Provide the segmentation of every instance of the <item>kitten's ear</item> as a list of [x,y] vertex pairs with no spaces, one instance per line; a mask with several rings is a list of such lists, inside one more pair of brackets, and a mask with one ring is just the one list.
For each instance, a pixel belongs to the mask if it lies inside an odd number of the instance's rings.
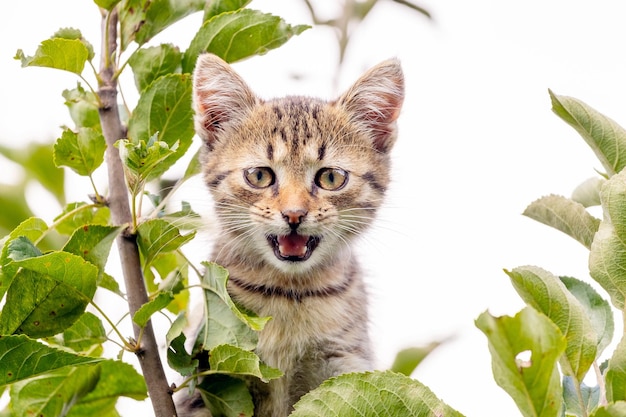
[[211,150],[217,135],[222,129],[224,123],[241,120],[257,102],[257,98],[242,78],[222,59],[212,54],[203,54],[198,57],[193,76],[193,101],[195,113],[194,119],[196,132],[206,143]]
[[353,121],[363,125],[371,134],[374,146],[377,150],[384,153],[390,150],[396,140],[396,121],[399,115],[404,98],[404,78],[400,63],[397,59],[390,59],[379,64],[369,70],[356,81],[352,87],[338,99],[337,103],[345,108],[351,116]]

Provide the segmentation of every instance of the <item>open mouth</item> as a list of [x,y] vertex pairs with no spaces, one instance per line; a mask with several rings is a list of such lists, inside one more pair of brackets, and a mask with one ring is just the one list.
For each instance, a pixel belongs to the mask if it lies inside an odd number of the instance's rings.
[[320,238],[316,236],[301,235],[296,232],[293,232],[287,235],[271,235],[267,236],[267,239],[274,251],[275,256],[280,260],[297,262],[307,260],[319,243]]

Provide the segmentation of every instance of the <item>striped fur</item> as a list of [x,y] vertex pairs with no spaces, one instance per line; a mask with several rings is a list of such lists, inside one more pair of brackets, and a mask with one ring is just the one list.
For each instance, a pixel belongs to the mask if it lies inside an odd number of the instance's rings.
[[[204,179],[213,197],[221,229],[211,256],[230,271],[229,292],[238,303],[262,316],[273,317],[260,334],[256,352],[266,363],[284,371],[283,377],[268,384],[257,381],[249,382],[255,403],[255,417],[285,417],[299,398],[328,378],[345,372],[372,369],[372,355],[368,333],[367,293],[356,258],[351,251],[351,242],[371,224],[389,183],[389,153],[396,138],[396,121],[403,101],[404,83],[400,64],[395,60],[385,61],[367,72],[343,95],[333,102],[304,97],[288,97],[265,101],[257,97],[229,65],[213,55],[206,54],[199,57],[194,76],[194,98],[196,131],[205,143],[203,161]],[[198,417],[211,415],[196,397],[179,399],[179,417]]]

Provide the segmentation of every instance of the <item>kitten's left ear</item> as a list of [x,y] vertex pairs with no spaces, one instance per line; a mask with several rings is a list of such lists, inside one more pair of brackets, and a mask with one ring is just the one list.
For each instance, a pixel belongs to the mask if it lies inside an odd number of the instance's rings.
[[217,56],[207,53],[199,56],[193,75],[193,103],[195,111],[195,126],[196,132],[205,142],[210,150],[212,149],[225,124],[242,120],[255,105],[257,101],[256,96],[241,77],[227,63]]
[[370,133],[373,139],[373,145],[379,151],[385,153],[390,150],[396,140],[396,121],[400,113],[404,97],[404,77],[399,60],[391,59],[382,62],[369,70],[356,81],[351,88],[338,99],[337,103],[345,108],[351,116],[352,120],[364,126]]

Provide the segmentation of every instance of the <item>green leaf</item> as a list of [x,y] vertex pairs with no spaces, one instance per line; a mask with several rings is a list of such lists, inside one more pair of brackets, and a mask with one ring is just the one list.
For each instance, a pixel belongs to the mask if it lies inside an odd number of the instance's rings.
[[126,181],[132,196],[138,196],[147,182],[157,178],[171,166],[166,160],[170,157],[175,155],[178,147],[177,142],[172,148],[164,142],[157,140],[158,132],[147,143],[141,139],[138,143],[134,143],[127,140],[119,140],[114,144],[119,150],[119,154],[123,163]]
[[621,339],[608,362],[607,368],[605,371],[605,377],[606,397],[609,402],[623,401],[626,400],[626,339]]
[[88,416],[109,417],[121,417],[121,416],[116,409],[118,398],[103,398],[105,399],[91,401],[86,403],[80,402],[72,407],[69,412],[65,417],[84,417]]
[[254,413],[254,406],[252,398],[245,382],[241,379],[225,375],[213,375],[206,378],[197,387],[205,403],[213,416],[236,417],[251,417]]
[[165,308],[174,298],[172,294],[167,292],[160,292],[156,297],[140,307],[135,313],[133,317],[133,321],[140,327],[145,327],[151,316],[155,313]]
[[614,306],[619,309],[623,309],[625,305],[624,302],[626,294],[626,274],[623,270],[622,266],[626,264],[626,248],[623,243],[615,233],[611,224],[607,222],[603,222],[600,227],[592,246],[589,261],[590,274],[608,293]]
[[65,99],[65,105],[68,107],[70,115],[77,128],[92,128],[99,131],[101,130],[98,106],[98,99],[94,93],[90,91],[87,91],[78,83],[76,88],[71,90],[64,90],[62,95]]
[[20,270],[9,287],[6,297],[6,303],[0,314],[0,334],[5,335],[23,333],[35,338],[40,338],[52,336],[63,331],[73,324],[84,312],[88,302],[72,288],[47,277],[29,270]]
[[[548,318],[531,307],[526,307],[514,317],[495,317],[486,312],[480,315],[476,321],[476,325],[487,337],[492,358],[492,368],[495,380],[513,399],[524,417],[554,417],[558,415],[562,401],[562,395],[557,361],[566,348],[566,341],[556,325]],[[529,351],[531,360],[521,357]]]
[[99,287],[106,289],[118,295],[123,296],[124,295],[120,288],[118,283],[115,278],[105,272],[100,279],[98,283]]
[[249,4],[252,0],[212,0],[214,1],[207,2],[205,8],[205,12],[203,20],[206,21],[213,17],[226,12],[230,12],[238,10],[243,8]]
[[24,333],[34,337],[48,337],[63,331],[72,325],[84,312],[96,289],[97,268],[79,257],[65,252],[54,252],[37,257],[14,261],[15,265],[21,267],[7,291],[6,303],[0,314],[0,334]]
[[162,45],[146,48],[139,49],[129,58],[129,64],[132,68],[137,89],[142,92],[159,77],[180,72],[181,69],[182,55],[178,47],[170,44],[160,44]]
[[316,389],[303,396],[295,406],[295,410],[289,417],[325,417],[330,416],[353,417],[384,417],[391,416],[414,417],[462,417],[462,415],[441,401],[425,386],[419,382],[404,375],[387,371],[381,372],[351,373],[332,378],[324,382]]
[[181,201],[181,210],[176,212],[168,213],[163,213],[158,217],[162,219],[170,222],[174,224],[178,227],[184,230],[197,230],[201,228],[203,224],[203,220],[199,214],[193,211],[189,203],[185,201]]
[[200,157],[201,149],[198,149],[190,161],[183,176],[183,180],[186,180],[196,175],[201,173],[202,169],[202,165],[200,161]]
[[178,228],[171,223],[161,219],[151,219],[140,224],[137,229],[138,236],[137,241],[140,252],[145,261],[146,269],[158,255],[175,251],[194,238],[196,232],[192,232],[185,235],[181,235]]
[[590,387],[581,382],[580,386],[580,399],[576,391],[576,382],[571,377],[565,376],[563,379],[563,394],[565,406],[565,412],[567,416],[584,417],[588,416],[592,411],[596,409],[599,403],[600,393],[600,386]]
[[539,199],[530,204],[523,213],[524,215],[542,223],[552,227],[566,234],[575,239],[589,249],[593,240],[595,234],[599,227],[600,220],[594,217],[586,211],[583,205],[567,198],[555,195],[550,195]]
[[626,213],[623,211],[626,206],[626,170],[622,171],[603,183],[600,196],[604,215],[604,221],[611,223],[615,229],[615,233],[624,241],[626,237]]
[[398,352],[390,370],[394,372],[401,373],[407,376],[410,376],[421,362],[434,350],[441,345],[441,342],[432,342],[422,347],[414,347],[406,348]]
[[104,273],[104,270],[113,242],[123,230],[123,227],[89,224],[83,224],[80,228],[76,229],[63,248],[63,251],[79,256],[98,268],[98,275],[97,282],[100,282]]
[[568,290],[559,278],[540,268],[531,266],[515,268],[511,271],[505,271],[510,278],[515,289],[526,303],[544,314],[558,326],[561,332],[565,336],[567,343],[565,354],[561,361],[562,370],[564,374],[575,377],[578,381],[582,381],[595,360],[597,351],[598,337],[586,312],[579,302]]
[[44,345],[23,335],[17,335],[13,336],[4,336],[0,337],[0,387],[20,381],[68,366],[91,364],[102,361],[98,358],[94,358],[82,355],[76,355]]
[[62,213],[54,219],[54,227],[59,234],[69,235],[73,234],[76,230],[84,225],[108,225],[110,218],[110,211],[108,207],[96,204],[89,204],[82,202],[76,202],[67,204]]
[[166,342],[169,346],[175,339],[181,335],[184,335],[184,331],[188,326],[188,322],[186,312],[179,313],[166,334]]
[[585,207],[599,206],[601,204],[600,193],[601,188],[605,181],[605,178],[596,177],[592,177],[582,183],[577,187],[575,189],[572,194],[572,200],[583,205]]
[[58,30],[54,33],[52,38],[58,38],[70,40],[78,40],[82,42],[87,49],[88,53],[88,60],[92,60],[95,55],[93,47],[82,35],[81,31],[79,29],[66,27]]
[[21,236],[17,238],[9,241],[7,245],[8,251],[7,256],[11,261],[15,262],[34,257],[42,256],[42,253],[29,239],[24,236]]
[[621,171],[626,165],[626,131],[614,121],[598,112],[583,102],[572,97],[560,96],[549,91],[553,111],[580,134],[594,152],[609,176],[613,175]]
[[78,256],[65,252],[60,251],[49,253],[38,257],[25,259],[13,262],[24,270],[29,270],[47,276],[60,283],[64,283],[73,288],[89,300],[93,297],[96,287],[97,267]]
[[181,332],[168,343],[167,358],[168,364],[170,367],[184,376],[189,376],[195,371],[199,364],[198,360],[195,356],[188,353],[185,347],[186,337],[184,333]]
[[105,330],[100,319],[90,312],[85,312],[74,324],[64,331],[63,336],[63,345],[68,347],[77,352],[86,352],[95,345],[100,345],[107,341],[106,331]]
[[138,373],[132,365],[116,360],[107,360],[99,363],[100,371],[100,377],[96,386],[90,393],[81,399],[80,403],[85,404],[106,399],[116,399],[121,396],[134,399],[140,401],[147,398],[147,389],[144,377]]
[[104,153],[106,149],[106,143],[104,137],[101,132],[92,128],[79,128],[78,134],[69,129],[64,130],[61,137],[56,142],[54,148],[54,162],[57,167],[66,166],[70,168],[79,175],[85,176],[89,176],[101,165],[104,160]]
[[191,104],[191,95],[192,89],[191,78],[190,74],[169,74],[159,78],[149,85],[142,94],[129,121],[128,134],[129,138],[132,142],[137,143],[142,140],[146,141],[157,133],[160,141],[165,142],[172,149],[178,144],[175,153],[167,158],[163,163],[160,172],[164,172],[180,158],[187,150],[191,144],[195,133],[193,123],[193,110]]
[[77,39],[52,38],[43,41],[36,51],[34,56],[26,56],[21,49],[17,51],[15,59],[21,60],[22,67],[34,66],[54,68],[71,72],[80,75],[82,72],[85,64],[89,58],[90,52],[87,46],[81,40]]
[[192,73],[198,55],[204,52],[210,52],[229,62],[237,61],[255,55],[261,55],[284,44],[294,35],[298,35],[310,27],[306,25],[291,26],[279,17],[248,9],[243,9],[218,15],[205,22],[197,33],[183,57],[183,72]]
[[209,350],[219,345],[230,344],[249,350],[255,349],[258,338],[256,331],[261,331],[269,319],[268,317],[258,317],[242,311],[235,305],[227,291],[226,286],[228,278],[228,273],[226,269],[214,263],[203,262],[202,265],[206,268],[201,280],[201,284],[204,290],[205,304],[208,313],[204,315],[204,328],[199,338],[202,342],[205,349]]
[[8,255],[9,253],[9,248],[8,244],[14,239],[20,237],[24,237],[31,241],[37,240],[49,229],[45,221],[36,217],[31,217],[22,222],[9,234],[8,239],[2,250],[1,259],[3,268],[8,263],[9,259]]
[[597,409],[594,413],[589,416],[591,417],[622,417],[626,415],[626,401],[619,401],[612,404],[605,405]]
[[149,293],[162,292],[169,292],[175,295],[175,299],[168,307],[169,310],[176,314],[180,311],[185,309],[188,301],[188,292],[183,290],[187,287],[189,267],[187,258],[176,251],[161,253],[155,256],[150,263],[150,267],[144,270],[145,279]]
[[100,371],[98,380],[95,388],[75,404],[70,411],[67,417],[82,417],[87,416],[110,417],[120,417],[115,409],[115,405],[120,396],[132,398],[141,401],[147,397],[146,386],[144,378],[130,365],[119,361],[108,360],[100,363],[98,367]]
[[604,217],[592,245],[589,260],[590,275],[610,294],[612,304],[620,310],[624,308],[624,302],[626,294],[626,272],[623,267],[626,263],[626,211],[626,171],[613,176],[603,184],[601,191],[601,198]]
[[560,279],[572,295],[577,299],[590,321],[597,336],[597,349],[596,358],[598,358],[603,351],[612,341],[614,329],[614,323],[613,312],[609,303],[605,300],[588,284],[575,278],[567,277],[560,277]]
[[10,247],[15,251],[16,247],[12,245],[13,241],[18,239],[22,240],[33,241],[39,239],[48,228],[47,224],[42,220],[35,217],[31,217],[18,225],[9,235],[7,240],[3,246],[0,255],[0,268],[2,272],[0,286],[0,299],[8,289],[19,268],[19,267],[11,263],[16,254],[9,256]]
[[14,415],[25,416],[59,416],[64,414],[66,410],[72,407],[74,403],[94,388],[99,376],[99,368],[95,366],[84,366],[82,367],[68,367],[24,381],[18,382],[11,387],[11,407]]
[[253,352],[231,345],[220,345],[210,350],[209,360],[210,370],[206,374],[220,373],[221,374],[255,376],[265,382],[282,376],[282,372],[261,362],[258,356]]
[[122,50],[126,49],[130,42],[134,40],[137,44],[142,45],[148,41],[153,37],[174,23],[193,13],[203,10],[206,0],[155,0],[151,1],[141,0],[122,0],[120,7],[121,42]]
[[[173,299],[167,306],[167,310],[175,314],[187,309],[189,301],[189,291],[183,291],[187,288],[189,268],[188,261],[184,256],[177,252],[172,252],[168,253],[163,253],[155,257],[151,264],[151,268],[144,271],[147,284],[150,293],[159,292],[167,292],[173,294]],[[157,279],[153,274],[153,271],[157,271],[161,279]]]

